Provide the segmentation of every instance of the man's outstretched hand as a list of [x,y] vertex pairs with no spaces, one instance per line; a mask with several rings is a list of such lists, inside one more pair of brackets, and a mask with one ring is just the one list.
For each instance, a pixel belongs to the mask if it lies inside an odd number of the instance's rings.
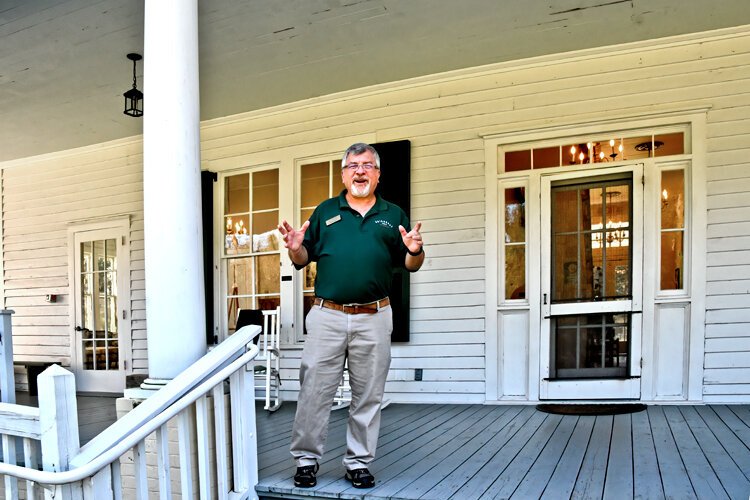
[[281,233],[285,248],[287,248],[292,254],[296,254],[299,251],[303,241],[305,233],[310,223],[308,219],[297,231],[284,219],[278,227],[279,232]]
[[399,225],[399,231],[402,237],[403,242],[407,249],[414,254],[418,253],[422,247],[423,243],[422,237],[418,230],[421,228],[421,221],[418,221],[412,230],[408,232],[406,230],[403,226]]

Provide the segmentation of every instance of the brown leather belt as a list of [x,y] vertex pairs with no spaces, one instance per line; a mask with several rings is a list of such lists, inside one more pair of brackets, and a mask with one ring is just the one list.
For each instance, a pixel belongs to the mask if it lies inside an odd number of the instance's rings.
[[390,305],[390,301],[388,297],[366,304],[339,304],[331,301],[316,297],[313,305],[343,312],[347,314],[373,314],[378,312],[380,308]]

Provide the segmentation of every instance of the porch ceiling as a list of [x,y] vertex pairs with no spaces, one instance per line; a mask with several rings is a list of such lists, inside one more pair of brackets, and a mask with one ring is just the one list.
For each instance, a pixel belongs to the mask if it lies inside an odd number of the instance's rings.
[[[750,12],[744,0],[450,0],[200,0],[200,28],[201,118],[205,120],[355,88],[455,69],[593,47],[750,24]],[[0,161],[62,150],[140,134],[143,121],[124,116],[122,93],[131,86],[132,65],[124,56],[130,52],[143,53],[143,1],[113,0],[1,0],[0,5]],[[144,88],[141,63],[138,67],[139,88]],[[148,113],[148,84],[145,80],[145,112]]]

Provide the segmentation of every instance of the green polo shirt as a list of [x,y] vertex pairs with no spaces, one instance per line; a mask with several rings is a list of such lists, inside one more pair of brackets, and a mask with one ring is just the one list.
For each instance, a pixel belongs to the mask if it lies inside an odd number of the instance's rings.
[[[400,207],[383,199],[376,194],[376,202],[364,217],[348,205],[345,189],[340,195],[322,202],[315,210],[310,218],[310,225],[305,234],[303,244],[308,252],[309,260],[317,263],[317,272],[315,282],[315,295],[338,303],[368,303],[388,296],[394,268],[404,267],[406,251],[398,228],[399,224],[410,230],[408,217]],[[294,266],[299,269],[305,266]]]

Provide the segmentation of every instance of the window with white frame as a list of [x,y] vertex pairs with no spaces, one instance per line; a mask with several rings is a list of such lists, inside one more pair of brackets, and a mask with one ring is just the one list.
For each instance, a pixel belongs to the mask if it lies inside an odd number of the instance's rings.
[[685,261],[685,169],[666,169],[661,171],[660,196],[660,290],[682,290],[686,287],[684,281]]
[[279,218],[279,168],[273,168],[223,175],[223,196],[222,209],[224,229],[222,251],[223,293],[224,311],[228,333],[234,332],[239,309],[255,309],[272,310],[281,304],[280,278],[280,240],[277,229]]
[[526,264],[527,246],[526,225],[526,186],[509,183],[502,186],[503,199],[501,200],[502,206],[502,215],[504,222],[504,231],[502,235],[501,247],[504,261],[502,288],[500,295],[505,300],[526,300]]

